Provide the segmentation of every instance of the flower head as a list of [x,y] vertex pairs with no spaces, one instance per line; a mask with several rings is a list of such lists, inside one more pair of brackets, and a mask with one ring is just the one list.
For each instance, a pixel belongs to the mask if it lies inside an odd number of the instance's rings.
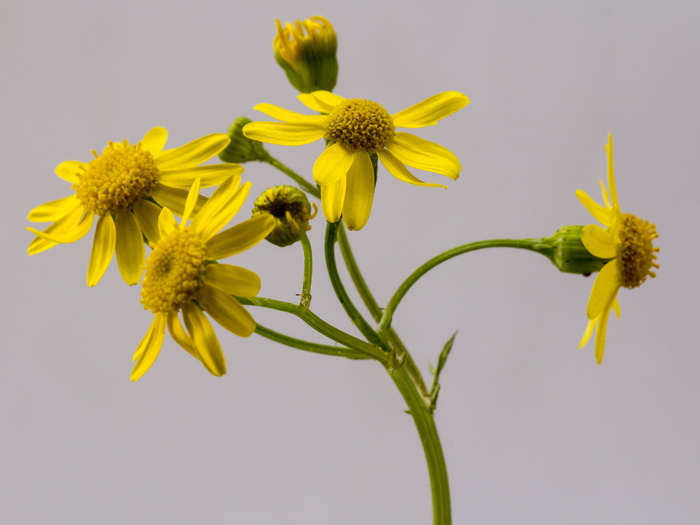
[[[70,184],[75,193],[67,197],[38,206],[29,213],[28,220],[35,222],[53,222],[43,231],[28,227],[36,236],[27,249],[30,255],[44,251],[61,243],[72,243],[82,238],[89,232],[96,216],[98,218],[87,275],[87,282],[90,287],[97,284],[108,266],[115,251],[120,272],[125,282],[131,285],[138,283],[141,277],[145,255],[143,238],[153,241],[158,239],[158,217],[161,207],[167,207],[180,216],[183,212],[188,190],[196,178],[200,178],[202,187],[215,186],[230,176],[242,173],[243,168],[237,164],[198,165],[214,156],[228,144],[229,138],[224,134],[211,134],[174,149],[164,149],[167,138],[167,129],[156,126],[148,132],[140,142],[132,144],[125,140],[119,143],[110,142],[100,155],[92,151],[94,158],[91,162],[65,161],[56,167],[56,174]],[[195,211],[206,201],[201,196],[196,203]]]
[[283,27],[279,20],[276,21],[277,32],[273,40],[273,48],[275,59],[285,72],[291,84],[300,92],[306,93],[318,90],[332,91],[336,83],[338,72],[338,64],[336,56],[337,44],[337,37],[332,25],[327,19],[321,16],[315,16],[301,22],[296,20],[294,24],[286,23]]
[[653,246],[653,240],[658,237],[655,225],[628,213],[622,213],[618,201],[614,173],[612,136],[608,135],[606,150],[608,162],[608,191],[602,181],[600,183],[604,205],[598,204],[582,190],[577,190],[576,195],[582,203],[597,220],[607,228],[594,225],[585,226],[581,232],[581,240],[590,253],[599,258],[608,260],[597,276],[592,289],[587,308],[587,315],[589,322],[579,346],[584,346],[596,330],[595,354],[597,361],[601,363],[604,355],[607,320],[612,309],[620,316],[620,308],[616,296],[621,286],[630,289],[640,285],[649,277],[656,277],[653,269],[660,267],[655,261],[659,248]]
[[275,227],[266,238],[271,243],[281,247],[289,246],[302,238],[311,228],[309,221],[315,217],[318,210],[315,204],[311,206],[305,193],[296,187],[285,185],[268,188],[255,200],[252,213],[253,217],[264,214],[272,216],[275,220]]
[[[252,218],[220,232],[241,207],[250,189],[250,182],[240,186],[240,175],[227,179],[218,187],[190,224],[186,224],[194,209],[198,198],[199,180],[195,181],[189,193],[179,226],[169,208],[163,208],[157,220],[161,238],[152,244],[153,250],[146,263],[146,273],[142,284],[141,303],[155,315],[151,325],[132,358],[136,362],[130,378],[135,382],[149,369],[159,354],[164,338],[166,326],[175,341],[198,360],[214,375],[220,376],[226,373],[225,358],[215,332],[203,310],[225,328],[238,336],[247,337],[255,331],[256,324],[249,312],[232,296],[255,296],[260,290],[260,279],[256,274],[242,267],[216,263],[215,261],[247,250],[265,238],[274,226],[274,220],[267,215]],[[184,328],[180,322],[179,313],[183,314]]]
[[440,93],[393,115],[376,102],[362,99],[346,99],[324,90],[298,95],[298,99],[309,108],[324,114],[311,116],[296,113],[270,104],[258,104],[253,108],[283,122],[253,122],[244,127],[244,134],[252,139],[282,145],[304,145],[325,137],[329,144],[313,165],[313,177],[321,187],[322,208],[328,221],[335,223],[342,217],[350,230],[360,230],[366,223],[371,212],[375,183],[374,169],[371,156],[375,154],[388,171],[399,180],[421,186],[444,186],[440,184],[422,182],[408,171],[407,166],[441,174],[455,180],[461,170],[461,165],[456,156],[444,147],[406,132],[396,131],[396,128],[419,128],[433,125],[467,105],[470,101],[465,95],[453,91]]

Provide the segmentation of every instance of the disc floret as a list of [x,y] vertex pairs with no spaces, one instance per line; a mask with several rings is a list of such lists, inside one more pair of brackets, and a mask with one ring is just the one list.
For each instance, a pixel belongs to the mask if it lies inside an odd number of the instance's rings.
[[658,237],[655,225],[630,214],[622,214],[620,229],[620,253],[619,257],[621,286],[631,289],[641,285],[649,277],[654,278],[656,275],[652,268],[660,268],[655,261],[659,248],[653,246],[652,241]]
[[374,152],[386,147],[395,135],[395,126],[391,117],[385,108],[378,103],[362,99],[347,99],[340,103],[330,112],[326,124],[325,139],[343,146],[351,152],[360,151]]

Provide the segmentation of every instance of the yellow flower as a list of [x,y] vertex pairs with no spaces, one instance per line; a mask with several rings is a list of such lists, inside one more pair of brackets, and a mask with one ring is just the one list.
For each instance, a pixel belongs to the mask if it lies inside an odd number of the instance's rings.
[[606,229],[596,225],[585,226],[581,232],[581,240],[590,253],[599,258],[609,260],[600,271],[593,285],[587,308],[587,315],[589,322],[579,346],[583,347],[596,330],[595,357],[600,364],[604,355],[607,321],[612,308],[620,316],[620,308],[616,296],[621,286],[630,289],[640,285],[649,277],[656,277],[652,268],[660,268],[655,261],[659,248],[653,246],[652,241],[658,237],[655,225],[630,214],[622,213],[619,205],[614,177],[613,148],[612,136],[608,134],[608,144],[606,144],[608,180],[609,192],[600,180],[604,205],[598,204],[582,190],[577,190],[576,195],[586,208]]
[[[164,338],[166,326],[175,341],[198,360],[215,376],[226,374],[225,358],[214,329],[202,310],[206,312],[223,327],[240,337],[249,337],[257,326],[249,312],[232,296],[255,296],[260,290],[260,278],[253,272],[244,268],[214,262],[247,250],[265,238],[275,225],[274,219],[267,215],[252,218],[225,230],[220,231],[237,213],[248,194],[251,184],[240,185],[240,175],[225,180],[202,207],[190,224],[186,226],[198,200],[199,178],[195,181],[188,195],[181,222],[178,226],[169,208],[163,208],[158,219],[160,240],[152,244],[153,250],[146,263],[146,273],[142,284],[141,301],[145,308],[153,312],[154,318],[150,327],[133,356],[135,363],[130,379],[135,382],[149,369],[159,354]],[[180,311],[184,320],[184,328],[179,318]]]
[[313,178],[321,187],[322,207],[327,220],[335,224],[342,215],[349,230],[359,230],[367,223],[372,206],[375,182],[371,154],[375,154],[390,173],[399,180],[421,186],[444,186],[440,184],[424,183],[409,172],[406,166],[441,174],[456,180],[462,167],[456,156],[444,147],[409,133],[396,131],[396,127],[417,128],[434,125],[441,119],[454,113],[469,103],[469,99],[463,94],[453,91],[440,93],[393,115],[377,103],[362,99],[347,99],[326,91],[317,91],[312,93],[298,95],[298,99],[309,108],[324,114],[310,116],[297,113],[269,104],[258,104],[253,108],[283,122],[252,122],[244,127],[244,135],[259,141],[283,145],[304,145],[325,137],[329,144],[313,165]]
[[[99,156],[93,149],[94,159],[88,163],[72,160],[63,162],[56,167],[56,175],[71,183],[75,193],[67,197],[38,206],[29,213],[28,220],[35,222],[53,222],[43,232],[31,227],[26,228],[37,236],[28,247],[28,254],[40,253],[61,243],[70,243],[79,240],[89,232],[97,215],[98,219],[87,274],[87,282],[90,287],[97,284],[108,266],[115,251],[120,272],[125,282],[130,285],[138,283],[141,277],[145,255],[143,237],[151,241],[158,240],[158,217],[161,207],[167,207],[182,216],[188,189],[196,178],[200,178],[202,187],[215,186],[230,176],[242,173],[243,167],[234,164],[198,165],[214,156],[228,144],[229,138],[224,134],[211,134],[174,149],[164,150],[168,131],[160,126],[149,130],[141,141],[133,145],[125,140],[120,143],[110,142]],[[207,199],[199,197],[197,208]]]

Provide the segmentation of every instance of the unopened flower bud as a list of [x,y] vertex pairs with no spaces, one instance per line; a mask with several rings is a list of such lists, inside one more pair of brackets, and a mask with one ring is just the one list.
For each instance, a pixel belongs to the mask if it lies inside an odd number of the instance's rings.
[[264,191],[254,202],[253,216],[264,214],[271,214],[276,220],[276,226],[266,238],[270,242],[281,247],[290,245],[301,239],[311,227],[308,221],[316,216],[318,210],[316,205],[311,206],[304,192],[293,186],[284,185],[275,186]]
[[252,121],[245,117],[238,117],[231,125],[227,134],[231,140],[224,150],[219,153],[219,158],[223,161],[229,163],[242,163],[252,161],[257,161],[266,160],[270,158],[269,154],[263,146],[261,142],[248,138],[243,134],[242,129],[245,125]]

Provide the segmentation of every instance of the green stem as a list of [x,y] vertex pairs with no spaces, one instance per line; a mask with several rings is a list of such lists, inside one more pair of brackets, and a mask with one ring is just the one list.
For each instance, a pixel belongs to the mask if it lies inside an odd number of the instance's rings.
[[290,347],[319,354],[344,357],[351,359],[370,359],[367,355],[350,348],[324,345],[294,338],[280,333],[259,324],[258,323],[255,332],[260,335],[268,339]]
[[292,169],[282,163],[278,160],[271,156],[267,158],[263,159],[263,161],[280,170],[291,178],[304,190],[315,197],[320,198],[320,191],[317,186],[309,182],[302,176],[293,171]]
[[305,233],[300,240],[303,248],[304,258],[304,273],[302,287],[302,291],[300,295],[300,307],[307,309],[310,307],[311,299],[311,287],[313,267],[312,247],[307,235]]
[[522,240],[502,239],[480,241],[459,246],[438,255],[426,262],[416,270],[401,284],[388,303],[383,312],[382,318],[379,323],[378,331],[383,334],[390,328],[394,312],[404,296],[420,277],[436,266],[456,256],[481,249],[500,247],[523,249],[538,252],[546,255],[551,248],[551,244],[544,239],[523,239]]

